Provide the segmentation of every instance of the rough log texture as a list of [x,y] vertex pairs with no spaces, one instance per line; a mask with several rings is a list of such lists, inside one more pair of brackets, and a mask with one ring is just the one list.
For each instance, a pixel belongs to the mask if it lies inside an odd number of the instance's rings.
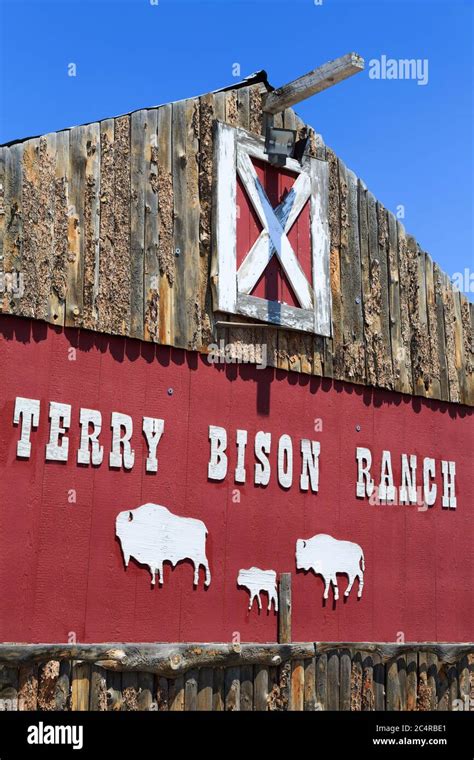
[[[266,345],[269,365],[282,369],[328,377],[466,405],[474,405],[474,370],[471,306],[409,234],[323,142],[289,107],[274,116],[275,125],[295,129],[309,154],[329,163],[330,276],[332,295],[332,334],[329,339],[282,329],[263,329],[257,325],[221,327],[233,317],[213,312],[209,271],[212,252],[213,125],[217,119],[262,135],[265,121],[262,105],[271,101],[263,82],[207,95],[19,142],[0,148],[0,269],[5,284],[0,297],[1,312],[40,319],[60,326],[74,326],[204,352],[220,337],[235,345]],[[23,292],[16,287],[21,274]],[[248,352],[258,361],[259,351]]]

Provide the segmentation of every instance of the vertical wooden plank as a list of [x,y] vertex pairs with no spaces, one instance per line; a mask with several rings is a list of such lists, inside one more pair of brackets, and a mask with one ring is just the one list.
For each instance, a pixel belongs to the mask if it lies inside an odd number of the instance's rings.
[[130,256],[131,260],[130,283],[130,337],[142,338],[144,329],[143,319],[144,315],[145,225],[145,196],[147,180],[147,155],[149,144],[147,110],[140,110],[131,114],[130,169],[131,202],[130,207]]
[[400,702],[400,708],[403,712],[407,710],[407,682],[408,676],[407,663],[407,659],[405,655],[401,655],[401,656],[397,658],[398,678],[399,682]]
[[236,667],[227,668],[225,672],[225,711],[240,711],[240,668]]
[[102,668],[94,664],[91,669],[90,692],[90,711],[107,711],[107,686],[106,671]]
[[437,688],[436,699],[437,697],[437,707],[438,711],[448,711],[450,708],[450,685],[448,677],[448,670],[449,666],[445,663],[438,661]]
[[214,118],[221,122],[225,122],[225,100],[226,92],[216,92],[213,97],[214,111]]
[[159,300],[160,304],[159,315],[159,342],[170,346],[174,340],[174,324],[172,288],[175,278],[175,254],[173,242],[173,210],[174,206],[173,191],[172,140],[172,105],[166,105],[158,108],[158,161],[157,165],[158,189],[158,225],[159,233],[158,256],[160,275]]
[[122,710],[123,701],[122,692],[122,673],[115,671],[106,671],[107,693],[107,711],[112,711],[116,712]]
[[411,328],[409,302],[410,297],[409,292],[409,284],[411,276],[411,270],[409,266],[409,260],[407,238],[403,225],[397,220],[397,239],[398,261],[400,288],[400,335],[401,345],[399,349],[400,361],[405,366],[406,378],[405,388],[408,393],[413,393],[412,361],[411,358]]
[[328,658],[327,654],[322,654],[316,657],[316,706],[318,710],[326,711],[328,708],[328,697],[327,693],[328,685]]
[[332,299],[332,338],[325,338],[324,345],[325,350],[324,361],[324,376],[343,379],[344,354],[343,347],[343,315],[340,254],[341,238],[341,209],[339,187],[339,167],[338,160],[333,151],[327,147],[326,152],[329,170],[329,209],[328,213],[330,237],[330,276]]
[[428,655],[424,652],[420,652],[418,656],[418,676],[417,699],[417,711],[428,711],[432,709],[432,699],[430,686],[428,682]]
[[[115,228],[114,209],[114,191],[115,181],[114,158],[114,142],[115,124],[114,119],[108,119],[100,122],[100,204],[99,267],[97,302],[97,319],[98,329],[102,332],[112,332],[113,317],[110,302],[114,297],[109,292],[109,279],[113,274],[113,256]],[[72,236],[74,220],[69,219],[70,237]]]
[[340,665],[339,652],[336,650],[328,653],[327,670],[327,710],[339,710],[340,706]]
[[339,709],[342,711],[351,711],[351,677],[352,667],[351,654],[350,650],[345,649],[340,651],[339,657],[340,667],[340,682]]
[[169,681],[169,711],[183,711],[185,703],[184,686],[184,676],[179,676]]
[[240,670],[240,711],[253,711],[254,696],[253,673],[253,666],[242,666]]
[[167,678],[163,677],[158,677],[156,687],[156,702],[158,711],[167,711],[170,709],[169,692],[169,683]]
[[387,370],[387,345],[390,346],[388,307],[388,287],[386,265],[386,253],[384,249],[386,242],[386,224],[380,230],[378,222],[383,220],[383,214],[379,212],[377,203],[372,193],[368,191],[367,195],[369,272],[366,276],[368,283],[368,292],[364,294],[364,310],[367,364],[368,372],[371,378],[371,384],[388,387],[390,374]]
[[23,224],[22,259],[21,267],[24,280],[28,284],[20,300],[19,308],[14,311],[25,316],[33,316],[38,319],[49,320],[49,301],[53,263],[54,201],[56,147],[56,133],[27,141],[23,155],[22,219]]
[[304,664],[304,711],[316,711],[316,657],[313,657],[306,660]]
[[267,711],[269,708],[269,669],[264,666],[255,666],[254,671],[255,674],[254,679],[254,710],[259,711]]
[[187,161],[186,152],[186,101],[179,101],[172,104],[172,165],[174,210],[173,215],[174,224],[173,231],[173,245],[175,257],[175,275],[172,292],[173,304],[173,344],[178,347],[186,348],[188,336],[187,330],[185,284],[185,263],[188,255],[187,246],[188,215],[186,205],[186,165]]
[[113,332],[128,335],[130,327],[131,299],[130,230],[130,116],[122,116],[115,119],[114,132],[114,169],[115,173],[114,204],[115,233],[114,238],[114,267],[113,271],[114,283],[114,309]]
[[417,702],[418,694],[417,696],[418,678],[418,657],[417,652],[409,652],[406,656],[406,667],[407,671],[406,684],[406,690],[407,694],[406,699],[406,707],[407,711],[415,711],[417,708]]
[[[362,698],[363,676],[363,670],[362,653],[358,651],[353,653],[351,666],[350,685],[350,711],[362,711]],[[341,673],[342,671],[342,662],[341,664]]]
[[122,676],[122,698],[123,702],[122,706],[122,710],[127,711],[138,711],[138,672],[123,671]]
[[4,665],[0,664],[0,712],[5,711],[19,711],[19,676],[18,667],[9,665]]
[[373,658],[373,678],[374,686],[375,708],[376,711],[381,711],[386,709],[385,694],[386,674],[384,665],[381,661],[380,655],[374,653]]
[[185,348],[196,348],[201,343],[200,332],[201,315],[198,295],[199,289],[199,197],[197,157],[198,151],[197,137],[199,133],[199,102],[195,100],[187,100],[172,104],[174,216],[175,281],[173,285],[174,320],[174,345]]
[[72,711],[89,711],[89,706],[90,687],[91,667],[90,663],[80,662],[74,662],[72,666],[71,706]]
[[380,288],[380,322],[381,338],[380,357],[377,371],[379,387],[393,389],[393,370],[391,354],[391,343],[389,297],[388,258],[389,235],[388,228],[387,212],[383,205],[377,202],[376,210],[377,216],[378,244],[378,266],[374,258],[371,262],[373,275],[375,279],[375,270],[378,269]]
[[3,310],[3,300],[5,289],[5,282],[4,278],[5,272],[4,249],[5,223],[5,181],[7,156],[9,152],[9,148],[5,147],[0,147],[0,314]]
[[411,389],[411,373],[409,369],[408,360],[402,337],[401,292],[404,284],[400,282],[398,257],[397,220],[391,212],[387,212],[388,234],[388,270],[390,326],[394,389],[403,393],[409,393]]
[[19,710],[29,711],[33,711],[37,710],[38,694],[38,666],[35,664],[20,665],[19,672],[18,699],[19,705]]
[[438,660],[437,655],[431,652],[427,652],[428,680],[428,686],[430,690],[430,710],[437,710],[438,677]]
[[362,655],[362,685],[361,708],[364,711],[374,711],[375,709],[374,674],[374,666],[373,655],[363,652]]
[[[461,295],[459,291],[455,291],[454,286],[451,285],[453,292],[453,296],[455,320],[455,363],[458,379],[460,402],[466,404],[469,400],[468,376],[467,369],[467,361],[469,357],[471,347],[467,345],[467,341],[464,340],[463,330],[464,322],[462,318]],[[465,352],[468,348],[468,354]]]
[[85,142],[86,158],[84,188],[84,228],[81,232],[83,237],[82,246],[83,263],[82,326],[92,329],[96,329],[98,320],[97,303],[99,284],[100,260],[100,140],[100,125],[96,123],[85,126]]
[[[54,191],[53,267],[51,274],[51,282],[48,311],[49,319],[53,324],[64,325],[65,317],[65,306],[67,287],[68,255],[68,176],[69,154],[69,130],[64,130],[56,134],[56,153]],[[97,214],[97,226],[99,220]]]
[[200,291],[201,282],[200,227],[200,203],[199,168],[200,104],[198,99],[191,99],[186,101],[185,109],[186,137],[186,211],[187,219],[184,258],[180,256],[177,260],[185,266],[185,290],[187,345],[190,349],[196,350],[202,347],[202,323],[204,312]]
[[213,675],[214,679],[213,686],[213,692],[212,707],[213,711],[224,711],[225,707],[225,668],[220,667],[213,669]]
[[103,331],[115,334],[128,334],[130,329],[131,291],[130,218],[130,116],[123,116],[118,118],[101,122],[101,138],[100,149],[101,171],[100,244],[100,256],[98,292],[98,309],[99,321]]
[[283,573],[280,575],[279,590],[279,605],[278,622],[279,626],[278,633],[278,637],[279,643],[291,643],[291,607],[292,603],[291,590],[291,573]]
[[145,175],[145,239],[144,244],[145,250],[144,269],[144,337],[146,341],[159,342],[159,316],[160,304],[159,299],[160,277],[160,270],[158,252],[159,243],[158,214],[159,151],[158,144],[158,109],[148,109],[146,113]]
[[[2,254],[3,258],[3,270],[5,274],[9,274],[18,278],[21,272],[23,276],[23,287],[27,293],[34,284],[30,282],[23,270],[23,246],[22,242],[23,234],[23,156],[25,143],[20,143],[5,149],[4,203],[4,230]],[[6,287],[5,282],[3,296],[0,300],[2,304],[2,311],[6,313],[24,313],[20,309],[23,299],[14,298],[14,293]]]
[[200,668],[199,671],[198,684],[197,707],[197,711],[211,711],[213,708],[213,668]]
[[430,256],[426,255],[425,260],[426,294],[426,300],[427,322],[429,341],[431,366],[431,382],[426,394],[430,397],[439,399],[443,398],[441,387],[441,382],[440,361],[438,339],[438,327],[435,284],[433,262]]
[[471,695],[470,672],[470,667],[469,660],[467,655],[463,655],[459,660],[457,664],[458,677],[459,697],[464,711],[469,704],[469,700]]
[[459,293],[462,330],[464,353],[464,364],[463,368],[464,380],[464,403],[474,406],[474,351],[473,328],[471,324],[470,309],[470,304],[465,294]]
[[397,660],[393,659],[386,665],[386,711],[399,711],[401,708],[401,703],[400,686]]
[[456,315],[454,294],[452,285],[447,275],[441,273],[441,284],[443,303],[446,346],[446,355],[447,371],[449,387],[449,401],[458,403],[461,397],[458,372],[457,369],[460,364],[460,357],[457,353],[460,346],[459,336],[456,338]]
[[294,659],[291,664],[291,680],[290,703],[290,711],[304,711],[304,660]]
[[[368,203],[368,191],[366,185],[358,179],[358,209],[361,267],[362,301],[363,305],[364,321],[365,358],[366,366],[366,382],[375,386],[377,377],[373,344],[374,326],[374,317],[371,307],[372,300],[371,283],[371,267],[369,251],[369,226]],[[371,230],[370,238],[373,246],[374,231]],[[373,226],[374,216],[372,211],[371,216],[371,223]]]
[[84,253],[84,204],[85,198],[87,154],[86,141],[87,129],[84,125],[70,129],[69,145],[68,200],[69,206],[67,286],[65,316],[65,326],[81,326],[83,313]]
[[459,685],[457,664],[455,663],[448,666],[447,665],[448,688],[448,710],[453,711],[457,706],[456,700],[459,699]]
[[144,672],[138,674],[138,710],[143,711],[150,711],[153,706],[153,697],[154,681],[153,674]]
[[268,711],[277,711],[281,709],[281,696],[279,674],[279,668],[274,666],[273,666],[268,669]]
[[249,87],[244,87],[236,90],[237,98],[237,121],[238,125],[244,129],[249,130],[249,118],[250,114],[249,99]]
[[444,317],[443,290],[443,279],[441,271],[437,264],[433,264],[433,273],[435,296],[436,326],[438,356],[439,360],[439,370],[440,396],[441,400],[449,401],[449,384],[446,351],[446,341]]
[[263,122],[262,99],[263,92],[262,91],[262,85],[260,84],[253,85],[249,87],[249,130],[255,134],[259,135],[263,134]]
[[56,660],[51,660],[39,665],[38,672],[38,692],[37,709],[43,711],[53,711],[55,708],[55,696],[56,684],[59,676],[60,668],[60,663]]
[[196,711],[197,709],[198,674],[198,669],[192,669],[185,674],[184,701],[184,707],[185,711]]
[[198,164],[199,174],[198,178],[200,215],[199,222],[199,250],[200,260],[199,283],[199,305],[201,316],[201,331],[203,345],[213,341],[213,332],[212,327],[214,320],[210,282],[212,226],[212,201],[214,185],[213,179],[214,161],[213,127],[215,117],[225,121],[225,92],[214,96],[210,94],[199,98],[199,116],[198,120],[199,128],[199,159]]
[[55,707],[56,711],[63,711],[71,709],[70,708],[71,674],[72,670],[71,662],[67,660],[61,660],[58,681],[57,679],[55,690]]
[[[416,284],[413,289],[413,296],[410,300],[413,306],[412,317],[412,353],[415,390],[416,395],[426,396],[431,382],[431,368],[430,345],[429,340],[427,340],[428,330],[426,291],[425,256],[416,243],[415,248]],[[409,237],[409,245],[414,245],[413,239]]]
[[339,161],[339,167],[341,214],[341,269],[342,301],[344,309],[344,375],[346,380],[354,382],[365,382],[365,358],[362,307],[362,289],[360,255],[359,235],[357,201],[357,181],[355,175],[345,167],[343,163]]

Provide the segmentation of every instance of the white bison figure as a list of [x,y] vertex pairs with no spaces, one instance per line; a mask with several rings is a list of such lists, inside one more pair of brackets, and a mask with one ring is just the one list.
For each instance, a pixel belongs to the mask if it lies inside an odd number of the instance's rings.
[[247,588],[250,594],[250,600],[248,610],[252,608],[254,599],[257,598],[258,607],[261,611],[262,607],[260,592],[267,592],[269,600],[267,609],[270,610],[273,601],[275,611],[278,611],[278,599],[276,577],[276,572],[272,570],[262,570],[256,567],[252,567],[248,569],[243,569],[239,571],[237,582],[239,586]]
[[205,587],[209,586],[211,579],[206,553],[206,544],[207,528],[203,522],[192,518],[180,517],[171,513],[166,507],[152,503],[148,503],[134,509],[120,512],[116,519],[116,534],[120,541],[126,568],[132,556],[137,562],[148,566],[152,580],[152,585],[155,585],[155,576],[158,572],[159,584],[163,585],[163,561],[169,561],[174,567],[180,560],[189,559],[194,563],[194,585],[198,585],[200,564],[205,568]]
[[296,563],[297,569],[309,570],[313,569],[315,573],[322,576],[325,584],[323,599],[328,599],[329,586],[332,582],[335,601],[339,598],[337,579],[337,573],[347,574],[349,582],[344,594],[345,598],[349,595],[356,577],[359,579],[358,598],[361,598],[364,584],[363,573],[365,567],[363,550],[358,544],[347,541],[336,539],[326,534],[318,534],[308,539],[298,539],[296,543]]

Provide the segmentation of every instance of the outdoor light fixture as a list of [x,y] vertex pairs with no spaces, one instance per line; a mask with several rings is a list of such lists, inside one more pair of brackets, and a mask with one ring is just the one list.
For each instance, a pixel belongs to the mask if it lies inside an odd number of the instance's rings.
[[264,152],[269,156],[269,162],[273,164],[281,166],[285,165],[286,158],[293,156],[296,138],[296,130],[277,128],[273,126],[268,126],[266,130],[265,141],[265,148]]

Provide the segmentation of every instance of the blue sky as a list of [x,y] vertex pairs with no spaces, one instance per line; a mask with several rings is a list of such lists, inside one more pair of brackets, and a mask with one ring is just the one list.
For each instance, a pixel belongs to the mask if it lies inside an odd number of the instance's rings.
[[[297,110],[391,211],[403,206],[405,227],[450,275],[467,268],[473,272],[473,0],[346,0],[307,0],[221,0],[207,3],[199,0],[68,0],[25,2],[1,0],[0,143],[199,94],[234,82],[233,65],[239,63],[242,77],[263,67],[276,87],[333,58],[353,50],[366,58],[366,71],[302,103]],[[428,61],[428,83],[420,86],[416,80],[370,79],[369,62],[384,55],[394,59],[414,58]],[[69,63],[76,63],[76,77],[67,76]]]

